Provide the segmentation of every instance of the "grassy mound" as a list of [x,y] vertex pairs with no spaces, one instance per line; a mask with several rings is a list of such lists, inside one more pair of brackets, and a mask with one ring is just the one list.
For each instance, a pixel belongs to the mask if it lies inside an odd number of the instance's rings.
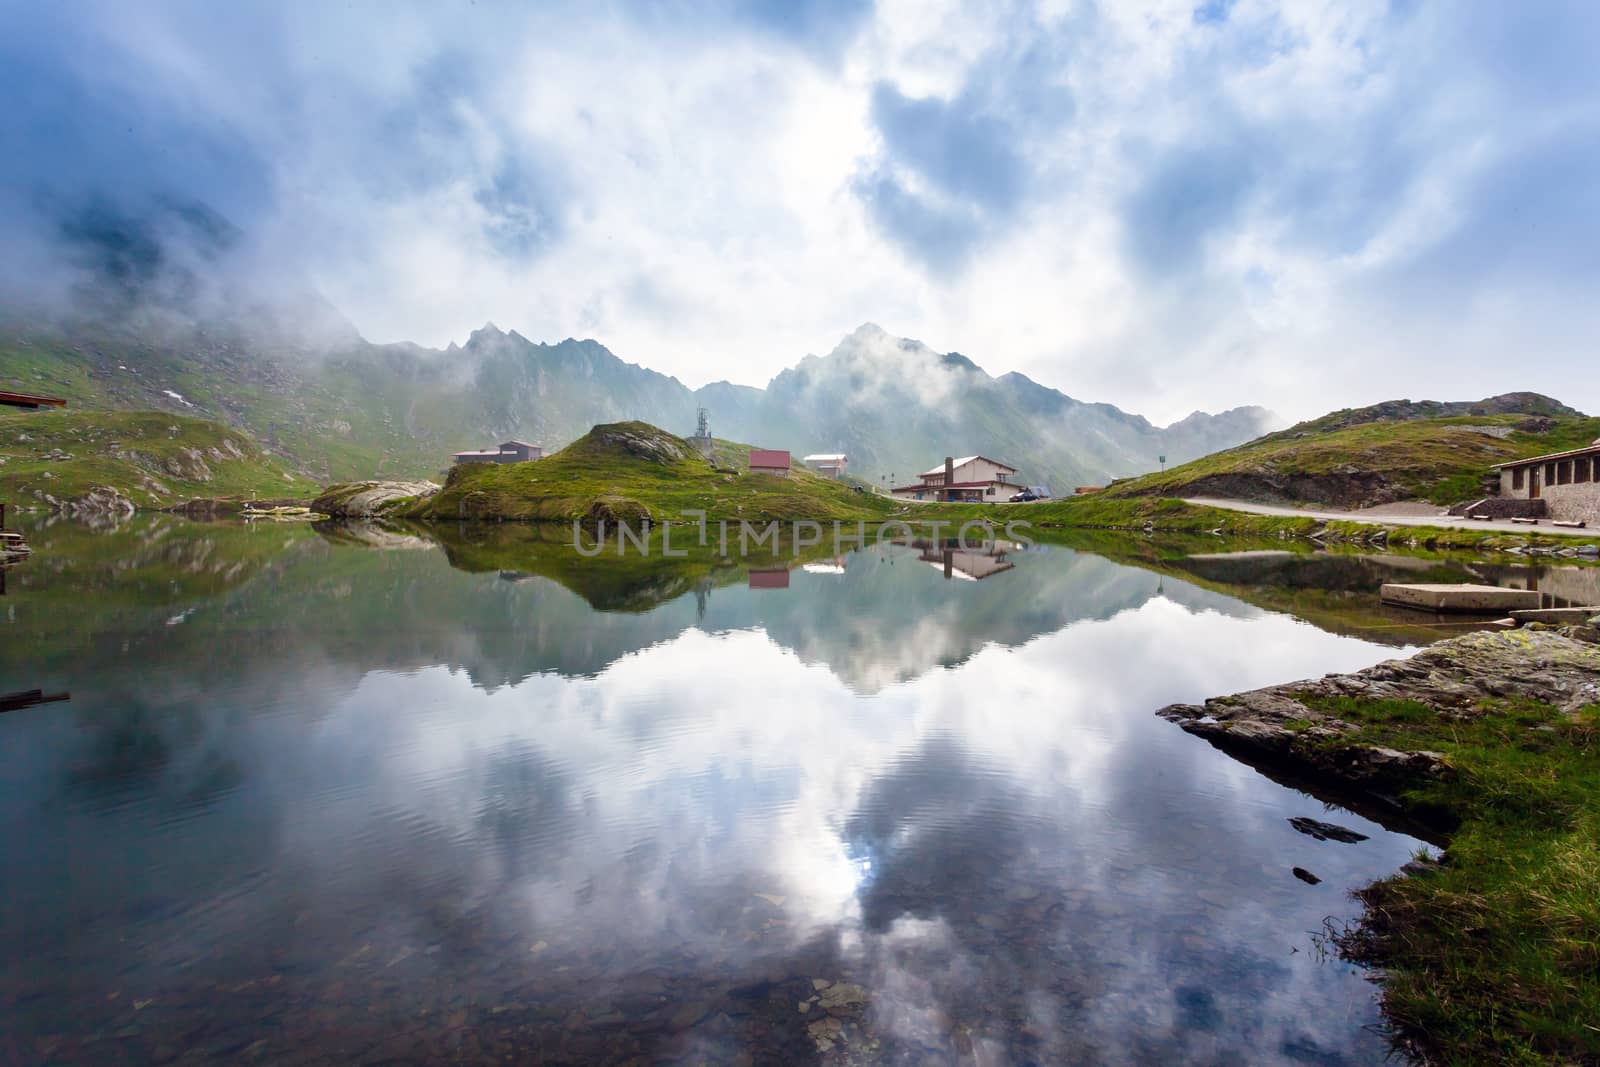
[[67,411],[0,413],[0,498],[19,505],[51,507],[79,499],[99,488],[113,489],[144,509],[165,509],[192,499],[300,498],[310,496],[315,486],[286,470],[242,432],[213,422],[157,412]]
[[1514,459],[1580,447],[1600,436],[1600,420],[1573,414],[1490,414],[1354,421],[1360,414],[1343,411],[1168,470],[1113,484],[1106,492],[1114,496],[1212,496],[1265,501],[1307,502],[1354,508],[1414,498],[1447,505],[1482,496],[1482,482],[1492,465]]
[[709,520],[849,520],[883,518],[896,509],[894,503],[795,466],[787,477],[748,473],[749,446],[717,441],[709,462],[685,440],[641,422],[600,425],[564,449],[536,462],[502,465],[461,465],[452,470],[441,493],[408,509],[406,516],[421,519],[472,519],[561,522],[680,521],[684,510],[704,509]]

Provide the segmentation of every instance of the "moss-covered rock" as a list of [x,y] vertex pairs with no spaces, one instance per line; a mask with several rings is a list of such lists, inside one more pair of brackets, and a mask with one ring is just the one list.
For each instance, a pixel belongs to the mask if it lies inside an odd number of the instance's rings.
[[364,518],[381,517],[431,497],[440,491],[440,485],[425,481],[363,481],[329,486],[311,502],[310,508],[317,513],[336,518]]

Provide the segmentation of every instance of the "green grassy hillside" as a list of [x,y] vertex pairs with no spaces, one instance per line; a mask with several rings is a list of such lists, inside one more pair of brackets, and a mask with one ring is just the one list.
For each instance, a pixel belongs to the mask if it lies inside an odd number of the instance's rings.
[[114,489],[143,509],[164,509],[194,498],[227,499],[306,497],[315,489],[311,483],[285,469],[241,432],[212,422],[157,412],[62,411],[0,413],[0,500],[28,507],[50,507],[80,499],[96,488]]
[[1488,414],[1416,418],[1403,421],[1344,421],[1351,413],[1337,413],[1165,471],[1115,483],[1106,491],[1113,496],[1225,497],[1251,500],[1301,502],[1356,507],[1417,498],[1444,505],[1482,496],[1482,482],[1492,465],[1517,458],[1581,447],[1600,437],[1600,419],[1576,415]]
[[677,521],[686,509],[703,509],[711,520],[723,519],[828,521],[885,518],[897,509],[895,503],[797,467],[786,477],[748,473],[749,446],[717,441],[710,463],[683,439],[641,422],[600,425],[566,448],[537,462],[505,465],[470,465],[453,468],[442,492],[402,513],[409,517],[425,519],[493,519],[547,521],[607,519]]

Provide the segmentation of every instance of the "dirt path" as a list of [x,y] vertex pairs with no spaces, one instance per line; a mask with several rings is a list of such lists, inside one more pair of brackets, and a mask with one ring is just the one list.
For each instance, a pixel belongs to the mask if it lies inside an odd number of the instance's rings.
[[1586,537],[1600,536],[1600,530],[1557,527],[1543,519],[1536,527],[1503,521],[1477,521],[1441,514],[1392,514],[1387,508],[1364,511],[1346,511],[1288,507],[1217,498],[1185,498],[1191,504],[1264,515],[1349,521],[1386,526],[1431,526],[1507,532],[1526,534],[1531,532]]

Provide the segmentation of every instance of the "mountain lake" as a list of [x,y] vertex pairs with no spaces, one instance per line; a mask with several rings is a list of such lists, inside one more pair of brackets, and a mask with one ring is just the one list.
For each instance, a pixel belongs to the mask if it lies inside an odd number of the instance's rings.
[[[788,562],[583,560],[554,532],[505,526],[433,530],[195,522],[158,514],[103,528],[32,518],[33,558],[2,575],[0,694],[36,689],[67,698],[0,714],[0,834],[7,862],[0,939],[0,1061],[23,1064],[802,1063],[1013,1064],[1368,1064],[1387,1056],[1373,976],[1339,959],[1326,936],[1360,914],[1349,891],[1394,872],[1425,844],[1258,773],[1154,715],[1164,705],[1375,664],[1458,629],[1378,607],[1376,585],[1391,573],[1582,586],[1595,571],[1411,557],[1161,546],[1129,536],[1069,545],[891,543]],[[1334,822],[1362,840],[1317,840],[1290,825],[1298,817]]]

